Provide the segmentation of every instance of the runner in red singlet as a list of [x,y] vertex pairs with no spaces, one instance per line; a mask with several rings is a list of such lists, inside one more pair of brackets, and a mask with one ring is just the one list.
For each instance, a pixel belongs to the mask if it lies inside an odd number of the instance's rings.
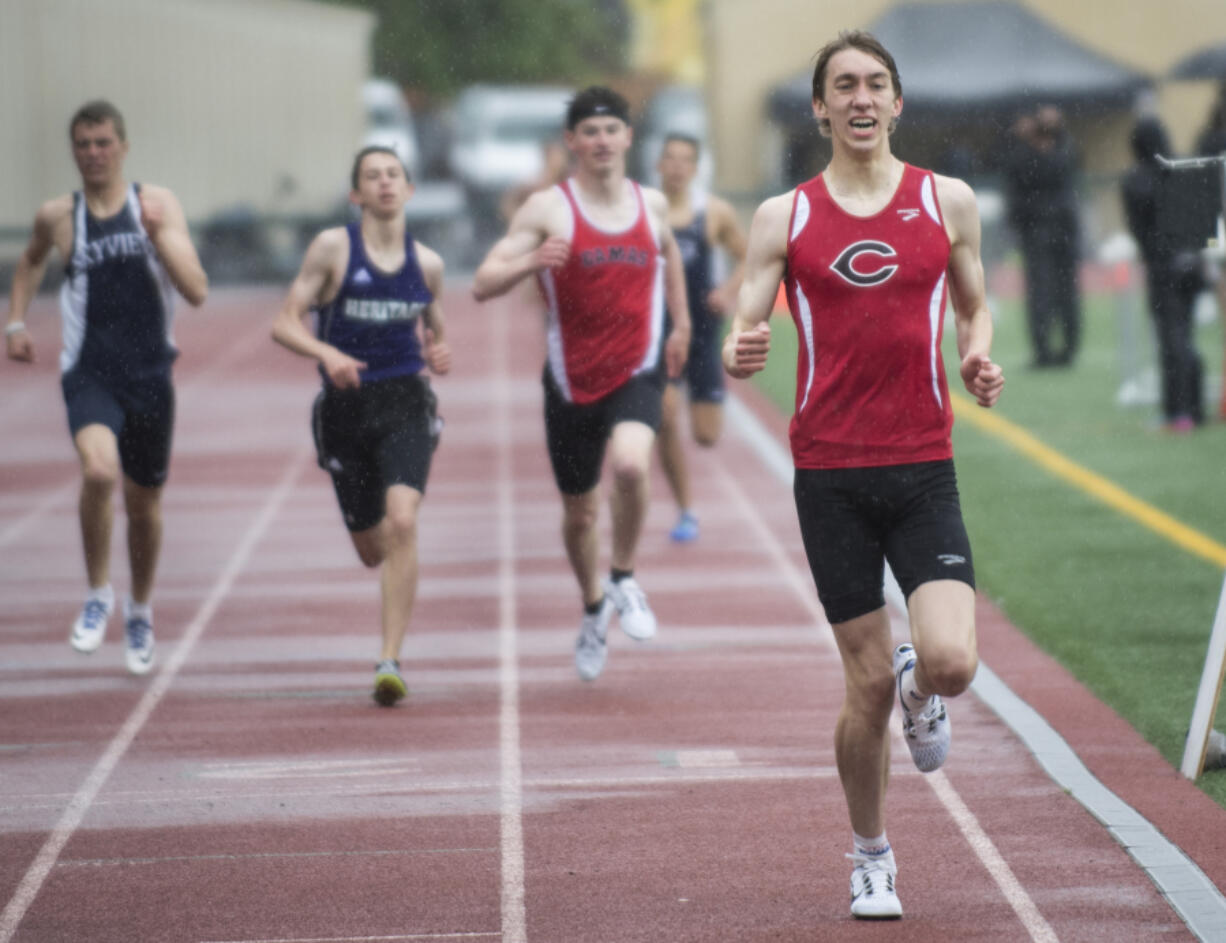
[[[962,383],[984,408],[995,404],[1004,385],[1003,373],[989,358],[992,331],[980,255],[980,227],[974,195],[965,183],[904,164],[891,154],[889,135],[903,108],[902,87],[892,55],[870,34],[850,31],[820,51],[813,78],[813,109],[823,133],[832,138],[832,159],[820,176],[759,206],[751,226],[745,276],[722,359],[729,374],[743,378],[763,368],[770,346],[769,316],[782,278],[799,337],[796,409],[789,434],[796,469],[794,489],[806,554],[843,660],[846,689],[836,728],[836,755],[853,831],[851,910],[856,918],[898,918],[902,911],[895,887],[896,863],[886,835],[884,805],[889,759],[888,722],[897,690],[905,737],[917,767],[928,773],[943,764],[950,744],[950,720],[943,700],[968,688],[976,669],[973,566],[958,499],[950,437],[952,415],[940,351],[946,294],[952,296]],[[887,560],[907,599],[911,641],[894,648],[881,585]]]
[[[690,332],[688,314],[676,319],[664,346],[665,365],[659,364],[665,299],[670,310],[687,312],[681,260],[668,223],[664,195],[625,178],[626,155],[632,139],[626,100],[608,88],[590,87],[574,97],[567,111],[565,141],[574,157],[575,173],[557,186],[532,194],[513,216],[507,235],[492,248],[474,276],[474,295],[481,301],[506,293],[529,276],[537,276],[547,313],[547,354],[544,383],[546,433],[553,472],[563,500],[563,541],[581,592],[584,612],[574,654],[579,677],[592,681],[602,672],[607,655],[607,629],[614,609],[624,632],[636,640],[649,639],[656,633],[656,620],[633,574],[636,549],[648,505],[647,474],[652,443],[660,422],[664,365],[673,377],[684,367]],[[612,471],[612,545],[610,578],[600,580],[598,534],[599,480],[607,447]]]

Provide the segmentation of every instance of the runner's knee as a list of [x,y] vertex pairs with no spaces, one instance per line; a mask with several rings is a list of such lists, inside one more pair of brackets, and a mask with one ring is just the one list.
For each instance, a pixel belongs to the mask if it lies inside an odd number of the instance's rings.
[[588,495],[568,497],[564,502],[563,529],[569,533],[582,533],[594,527],[597,521],[599,506],[590,493]]
[[611,460],[611,470],[615,487],[621,490],[631,490],[637,488],[647,479],[647,464],[637,455],[622,456],[614,455]]
[[83,453],[81,458],[83,480],[85,487],[89,490],[95,492],[110,492],[115,487],[119,474],[118,463],[115,458],[98,454],[93,452]]
[[125,492],[125,511],[130,524],[148,526],[160,523],[161,517],[160,502],[156,500],[140,499],[134,499],[130,490]]
[[362,564],[368,568],[375,568],[381,565],[386,555],[384,548],[375,533],[376,528],[367,531],[351,534],[354,547]]
[[383,523],[386,538],[389,547],[405,546],[415,540],[417,532],[415,508],[389,508]]
[[970,686],[978,667],[977,654],[973,646],[956,646],[951,645],[938,647],[934,650],[930,647],[918,653],[919,661],[923,675],[935,693],[949,697],[961,694]]
[[878,665],[872,666],[861,666],[856,670],[846,671],[846,699],[847,707],[861,717],[884,723],[892,710],[895,696],[895,680],[891,665],[885,660]]

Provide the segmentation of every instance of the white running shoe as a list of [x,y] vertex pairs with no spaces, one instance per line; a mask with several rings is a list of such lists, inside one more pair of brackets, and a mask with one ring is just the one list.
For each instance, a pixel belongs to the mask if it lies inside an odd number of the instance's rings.
[[152,669],[154,661],[154,643],[153,628],[149,618],[128,614],[125,620],[126,662],[128,671],[136,675],[145,675]]
[[595,614],[584,613],[579,634],[576,641],[574,658],[576,669],[581,679],[588,681],[594,680],[602,673],[607,657],[607,637],[608,625],[614,610],[614,604],[607,592],[602,599],[598,610]]
[[896,648],[893,658],[893,665],[903,719],[904,737],[916,767],[924,773],[935,771],[944,763],[949,751],[951,740],[951,726],[945,705],[939,695],[933,694],[922,711],[914,712],[907,708],[901,685],[903,672],[914,665],[916,658],[913,647],[904,643]]
[[901,904],[895,890],[895,879],[897,870],[892,852],[888,852],[884,855],[872,857],[860,854],[850,854],[846,856],[856,864],[850,879],[852,916],[859,919],[899,919],[902,914]]
[[645,594],[633,577],[626,577],[618,581],[605,580],[604,587],[606,597],[611,599],[619,615],[619,624],[627,636],[639,641],[647,640],[655,636],[657,629],[657,620],[648,604]]
[[91,596],[84,604],[80,613],[74,623],[70,636],[70,645],[78,652],[91,653],[98,649],[103,640],[108,622],[113,610],[113,601],[109,605],[102,600]]

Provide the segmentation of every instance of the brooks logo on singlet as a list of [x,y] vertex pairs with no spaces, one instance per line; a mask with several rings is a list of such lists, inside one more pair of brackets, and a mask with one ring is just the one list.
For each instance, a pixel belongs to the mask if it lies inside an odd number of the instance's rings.
[[628,264],[642,267],[649,264],[650,258],[648,253],[636,247],[611,246],[609,247],[598,247],[582,251],[580,257],[582,264],[588,267],[605,264]]
[[128,231],[115,233],[85,242],[80,246],[76,260],[88,270],[109,261],[127,257],[144,256],[149,248],[144,233]]
[[412,320],[421,313],[426,305],[419,303],[412,303],[396,300],[379,300],[352,298],[346,298],[343,313],[345,317],[368,322],[381,323]]

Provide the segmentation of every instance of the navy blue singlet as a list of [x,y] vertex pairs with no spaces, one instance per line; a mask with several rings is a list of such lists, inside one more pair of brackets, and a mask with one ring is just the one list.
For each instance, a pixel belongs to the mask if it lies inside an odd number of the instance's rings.
[[708,295],[715,286],[714,253],[711,245],[707,238],[705,201],[696,198],[693,218],[687,226],[672,229],[679,248],[685,274],[687,297],[689,304],[692,322],[697,322],[700,317],[710,318],[713,314],[709,311],[706,301]]
[[359,222],[346,226],[350,245],[348,266],[339,292],[333,300],[319,309],[317,319],[317,337],[368,365],[359,376],[366,382],[419,373],[425,365],[418,328],[419,317],[435,298],[426,284],[417,259],[411,234],[405,233],[405,260],[399,271],[390,274],[380,271],[367,259]]
[[106,381],[125,384],[167,375],[177,352],[173,343],[173,286],[140,222],[139,185],[132,183],[122,210],[105,220],[90,215],[82,192],[73,193],[73,249],[66,265],[66,277],[60,292],[63,346],[60,362],[62,372],[81,370]]

